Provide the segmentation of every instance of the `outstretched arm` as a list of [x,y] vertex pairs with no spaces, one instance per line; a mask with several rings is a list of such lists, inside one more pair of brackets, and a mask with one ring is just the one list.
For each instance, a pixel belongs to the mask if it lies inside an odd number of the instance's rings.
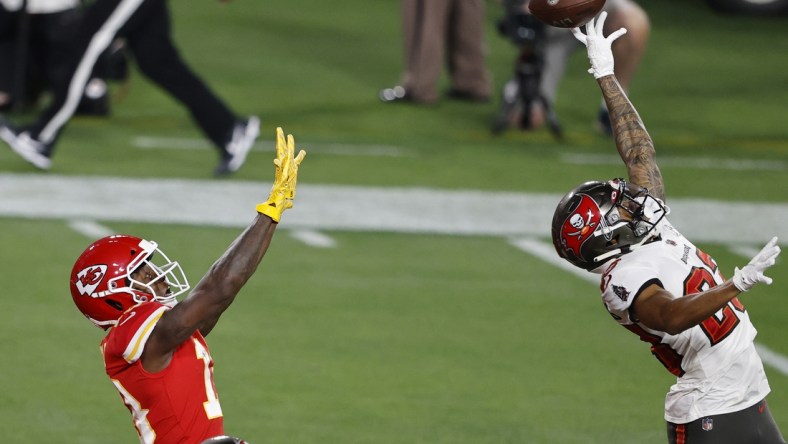
[[722,308],[731,300],[743,292],[749,291],[756,283],[772,284],[772,279],[764,274],[767,269],[774,265],[781,250],[777,243],[778,239],[774,236],[750,262],[741,269],[736,268],[732,278],[719,285],[704,291],[675,299],[669,292],[655,284],[648,287],[641,292],[633,306],[634,316],[650,328],[672,334],[677,334],[700,323]]
[[611,46],[617,38],[626,33],[626,29],[622,28],[610,34],[607,38],[603,36],[603,28],[607,13],[603,12],[597,20],[591,20],[586,26],[586,35],[577,28],[571,29],[577,39],[586,45],[592,68],[588,70],[597,78],[607,106],[618,153],[624,162],[628,172],[629,181],[642,187],[647,188],[652,195],[664,201],[665,191],[663,179],[656,162],[656,154],[653,142],[646,129],[639,115],[614,75],[614,62]]
[[636,110],[627,97],[618,81],[613,74],[598,79],[608,110],[617,150],[627,169],[629,181],[649,190],[651,195],[665,201],[665,190],[662,176],[656,162],[656,154],[653,142]]
[[266,202],[257,205],[258,214],[252,222],[235,240],[214,264],[186,298],[164,314],[158,322],[146,344],[141,360],[145,369],[152,372],[166,368],[175,349],[199,329],[204,336],[210,332],[223,312],[227,309],[243,286],[256,270],[268,248],[283,211],[292,207],[297,179],[298,168],[305,155],[303,150],[294,158],[294,141],[292,135],[285,139],[281,128],[277,128],[277,157],[274,161],[276,172],[271,194]]

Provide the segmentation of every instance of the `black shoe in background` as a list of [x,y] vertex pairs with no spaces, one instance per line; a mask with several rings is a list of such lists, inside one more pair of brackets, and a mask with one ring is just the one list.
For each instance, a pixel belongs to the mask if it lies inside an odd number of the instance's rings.
[[456,100],[472,102],[481,103],[488,103],[491,99],[489,95],[480,95],[465,91],[455,89],[451,89],[447,91],[446,96],[448,98]]

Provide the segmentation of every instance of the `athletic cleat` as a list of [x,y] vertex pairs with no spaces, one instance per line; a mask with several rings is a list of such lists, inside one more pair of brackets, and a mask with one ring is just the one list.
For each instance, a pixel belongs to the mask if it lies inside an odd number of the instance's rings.
[[12,150],[29,163],[42,170],[48,170],[51,166],[51,159],[45,153],[47,149],[47,145],[30,136],[28,132],[18,133],[4,122],[0,122],[0,138],[10,146]]
[[213,173],[217,176],[221,176],[230,174],[238,170],[242,166],[246,159],[247,155],[259,134],[260,120],[255,116],[251,116],[246,121],[237,123],[234,127],[231,140],[227,143],[226,147],[227,157],[223,157]]

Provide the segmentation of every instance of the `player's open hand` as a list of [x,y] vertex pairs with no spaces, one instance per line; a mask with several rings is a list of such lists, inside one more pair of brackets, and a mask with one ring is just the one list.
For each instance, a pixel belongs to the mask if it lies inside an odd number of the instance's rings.
[[614,60],[612,52],[612,43],[618,38],[627,32],[626,28],[621,28],[604,38],[603,32],[604,24],[608,13],[603,11],[598,18],[590,20],[585,26],[586,34],[582,33],[579,28],[572,28],[572,32],[575,37],[587,47],[588,56],[592,66],[588,71],[597,79],[605,76],[614,74]]
[[734,284],[739,290],[743,292],[747,291],[759,282],[769,285],[773,282],[772,278],[765,276],[764,271],[775,264],[777,256],[780,254],[781,250],[777,244],[778,238],[774,236],[763,248],[748,264],[741,269],[735,268],[734,275],[732,279]]
[[286,139],[282,128],[278,126],[276,141],[276,157],[273,162],[275,166],[275,175],[271,193],[267,201],[257,205],[257,211],[270,217],[274,222],[279,222],[282,213],[293,206],[293,202],[296,192],[297,175],[299,167],[306,154],[305,150],[300,150],[297,156],[295,156],[295,144],[293,136],[289,134]]

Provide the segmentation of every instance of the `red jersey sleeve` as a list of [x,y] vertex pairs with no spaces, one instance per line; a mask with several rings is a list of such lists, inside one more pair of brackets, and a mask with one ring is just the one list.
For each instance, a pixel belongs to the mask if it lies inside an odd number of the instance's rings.
[[156,324],[168,307],[156,302],[148,302],[136,306],[128,310],[120,317],[116,326],[112,328],[103,342],[102,347],[105,357],[114,356],[120,357],[128,364],[134,363],[140,358],[146,342],[153,330]]

